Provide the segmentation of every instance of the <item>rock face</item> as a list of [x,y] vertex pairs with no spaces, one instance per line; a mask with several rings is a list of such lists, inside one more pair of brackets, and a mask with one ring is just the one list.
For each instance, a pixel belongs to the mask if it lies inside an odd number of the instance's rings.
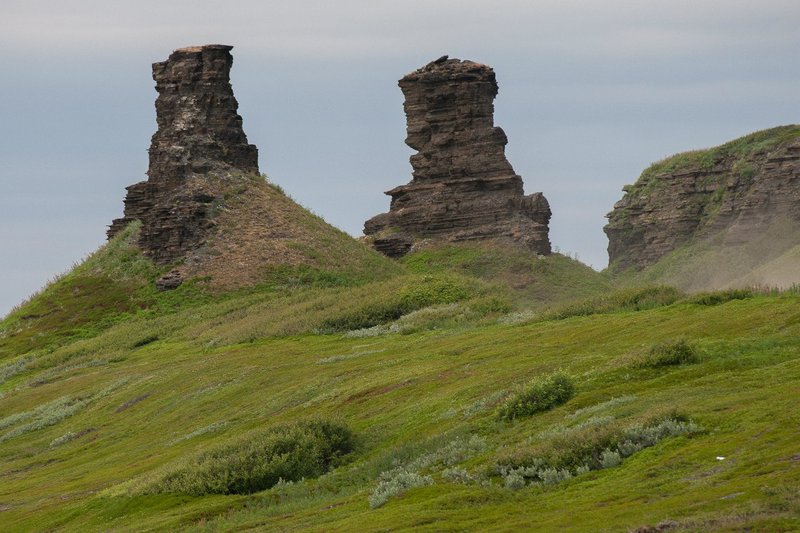
[[404,108],[407,119],[407,144],[418,152],[410,158],[413,171],[413,181],[386,192],[391,198],[390,211],[372,218],[365,223],[364,230],[376,249],[392,257],[404,256],[419,240],[467,241],[497,239],[520,244],[539,254],[550,254],[548,225],[551,214],[548,202],[540,192],[524,196],[522,179],[515,172],[503,153],[507,140],[505,133],[493,123],[493,102],[498,90],[494,71],[485,65],[445,56],[400,79],[399,84],[405,98]]
[[213,225],[211,213],[219,199],[219,189],[211,185],[206,176],[224,177],[226,173],[258,173],[257,148],[248,143],[242,127],[242,118],[237,114],[238,105],[231,88],[229,75],[233,60],[228,45],[206,45],[175,50],[166,61],[152,64],[157,93],[156,108],[158,129],[152,138],[149,154],[148,180],[127,187],[123,218],[114,220],[107,233],[110,239],[131,221],[139,219],[142,223],[139,245],[156,263],[167,264],[180,259],[203,243]]
[[[645,268],[657,262],[668,253],[682,246],[715,238],[719,245],[729,247],[743,246],[765,238],[769,230],[779,224],[787,224],[787,228],[800,223],[800,126],[785,126],[752,134],[713,149],[676,155],[652,166],[645,171],[635,185],[624,187],[626,193],[607,216],[609,221],[604,230],[609,239],[608,251],[611,268],[617,270]],[[759,243],[760,254],[777,254],[800,242],[800,235],[785,230],[778,233],[781,242],[772,247]]]

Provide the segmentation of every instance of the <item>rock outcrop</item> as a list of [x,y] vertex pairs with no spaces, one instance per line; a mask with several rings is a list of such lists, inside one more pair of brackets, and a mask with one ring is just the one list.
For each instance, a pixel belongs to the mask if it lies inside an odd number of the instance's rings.
[[[785,126],[752,134],[713,149],[679,154],[653,165],[644,172],[636,183],[624,188],[626,193],[607,216],[609,220],[604,229],[609,239],[608,251],[611,268],[615,270],[640,269],[653,265],[669,253],[685,245],[715,241],[713,246],[744,250],[746,245],[763,257],[744,257],[744,251],[735,259],[753,266],[800,244],[800,234],[788,229],[770,232],[771,228],[792,228],[800,224],[800,126]],[[769,238],[775,242],[759,242]]]
[[548,202],[540,192],[524,196],[522,179],[515,172],[503,153],[508,139],[502,129],[494,125],[494,99],[498,91],[494,70],[484,65],[445,56],[400,79],[399,84],[405,98],[404,108],[407,119],[407,144],[418,152],[410,158],[413,171],[413,181],[386,192],[391,198],[390,211],[372,218],[365,223],[364,230],[376,249],[392,257],[402,256],[421,240],[428,239],[447,241],[500,240],[516,243],[540,254],[550,254],[548,227],[551,214]]
[[[242,119],[237,112],[238,105],[231,87],[229,75],[233,60],[228,45],[206,45],[175,50],[166,61],[153,64],[153,76],[158,94],[156,108],[158,131],[153,135],[149,152],[148,180],[127,187],[123,218],[114,220],[107,233],[110,239],[131,221],[139,219],[142,223],[139,244],[143,251],[160,265],[177,261],[204,243],[213,225],[211,213],[220,200],[220,190],[205,178],[209,176],[220,178],[230,173],[247,174],[258,173],[257,148],[249,143],[242,128]],[[173,274],[169,285],[177,283]]]

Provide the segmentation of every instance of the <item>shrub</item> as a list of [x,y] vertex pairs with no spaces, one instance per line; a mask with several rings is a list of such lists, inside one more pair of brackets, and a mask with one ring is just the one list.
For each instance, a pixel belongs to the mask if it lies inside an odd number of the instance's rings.
[[396,320],[405,314],[410,311],[401,302],[393,301],[374,303],[366,305],[354,311],[325,319],[322,323],[320,330],[322,332],[328,332],[358,330],[368,328]]
[[607,449],[602,451],[601,458],[601,463],[600,465],[603,469],[615,467],[622,463],[622,459],[619,452]]
[[380,507],[393,497],[401,494],[412,488],[429,485],[433,483],[431,476],[423,476],[416,472],[410,471],[403,469],[397,469],[381,475],[381,479],[369,498],[370,507],[374,509]]
[[591,471],[615,467],[621,464],[624,459],[645,448],[653,446],[662,440],[670,437],[696,434],[703,430],[696,424],[677,415],[631,426],[622,430],[615,424],[608,424],[605,428],[594,426],[580,433],[554,439],[549,443],[550,450],[540,448],[540,453],[522,458],[516,458],[497,465],[497,471],[503,479],[506,487],[515,489],[523,487],[529,482],[533,484],[553,485]]
[[429,276],[423,276],[394,293],[386,295],[384,299],[372,301],[354,310],[326,318],[321,324],[320,331],[324,333],[365,329],[397,320],[404,315],[423,308],[435,305],[456,303],[469,297],[470,293],[464,282],[456,278]]
[[449,277],[438,277],[427,275],[422,277],[419,283],[414,284],[401,291],[400,298],[401,304],[410,310],[414,310],[437,304],[448,304],[457,302],[465,299],[470,296],[468,290],[464,287],[464,283]]
[[538,474],[543,484],[548,485],[554,485],[572,478],[573,477],[570,471],[567,469],[546,468],[538,472]]
[[718,305],[733,300],[740,300],[750,298],[754,295],[753,291],[748,289],[731,289],[729,290],[701,293],[695,295],[687,299],[686,302],[692,304],[708,306]]
[[505,488],[512,490],[518,490],[525,487],[526,483],[525,479],[520,473],[516,472],[509,472],[504,478],[504,484]]
[[453,483],[462,484],[469,484],[476,481],[476,478],[470,474],[466,469],[458,467],[452,467],[454,468],[449,468],[442,471],[442,476],[443,480]]
[[12,415],[0,420],[0,428],[12,426],[24,420],[31,420],[25,424],[15,427],[10,431],[0,436],[0,443],[23,434],[54,425],[72,416],[85,407],[90,402],[91,398],[73,398],[65,396],[29,411]]
[[28,356],[20,357],[15,360],[0,367],[0,384],[17,375],[24,373],[32,367],[34,360],[33,356]]
[[192,458],[148,484],[140,492],[145,494],[160,493],[180,493],[199,496],[209,494],[248,494],[272,487],[281,480],[290,481],[319,476],[335,464],[339,458],[353,450],[353,436],[349,429],[342,425],[325,421],[305,421],[275,427],[211,449]]
[[685,339],[681,339],[669,340],[653,345],[647,354],[638,359],[633,365],[637,367],[645,367],[656,368],[660,367],[694,363],[698,361],[698,355],[696,347]]
[[678,301],[682,294],[675,288],[668,286],[648,286],[648,287],[619,290],[609,294],[589,299],[552,310],[543,314],[545,320],[555,320],[578,316],[586,316],[594,314],[624,311],[638,311],[670,305]]
[[510,420],[520,417],[528,416],[551,409],[566,402],[575,395],[573,380],[569,376],[560,373],[540,378],[537,378],[531,381],[509,397],[499,408],[498,414],[501,419]]

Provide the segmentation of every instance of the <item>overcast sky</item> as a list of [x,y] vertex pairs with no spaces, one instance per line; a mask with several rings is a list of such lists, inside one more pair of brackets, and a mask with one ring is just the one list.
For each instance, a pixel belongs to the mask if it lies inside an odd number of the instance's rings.
[[149,140],[155,129],[154,92],[150,63],[164,60],[175,47],[216,42],[234,45],[233,85],[249,140],[259,147],[261,170],[299,202],[356,237],[361,234],[363,221],[389,208],[384,191],[412,179],[398,78],[444,54],[492,65],[500,86],[494,121],[508,134],[507,156],[529,192],[543,191],[552,206],[551,240],[555,246],[602,270],[607,264],[604,214],[649,163],[680,151],[716,145],[758,129],[800,122],[800,0],[672,0],[668,2],[608,0],[411,0],[177,1],[1,0],[0,23],[0,315],[103,243],[107,224],[122,213],[124,187],[145,178]]

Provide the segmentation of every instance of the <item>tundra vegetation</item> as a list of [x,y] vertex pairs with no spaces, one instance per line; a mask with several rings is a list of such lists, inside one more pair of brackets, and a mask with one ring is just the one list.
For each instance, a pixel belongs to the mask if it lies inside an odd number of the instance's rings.
[[800,526],[800,471],[797,444],[797,384],[800,379],[800,291],[760,288],[689,295],[665,286],[616,287],[615,281],[559,254],[541,257],[496,246],[450,246],[421,249],[394,263],[375,254],[351,271],[344,264],[266,269],[261,285],[220,293],[198,278],[173,291],[157,292],[152,283],[170,267],[155,267],[132,246],[138,229],[134,223],[99,251],[18,307],[0,323],[0,519],[5,530],[170,530],[307,529],[322,530],[453,529],[594,529],[600,522],[613,531],[667,523],[675,530],[797,530]]

